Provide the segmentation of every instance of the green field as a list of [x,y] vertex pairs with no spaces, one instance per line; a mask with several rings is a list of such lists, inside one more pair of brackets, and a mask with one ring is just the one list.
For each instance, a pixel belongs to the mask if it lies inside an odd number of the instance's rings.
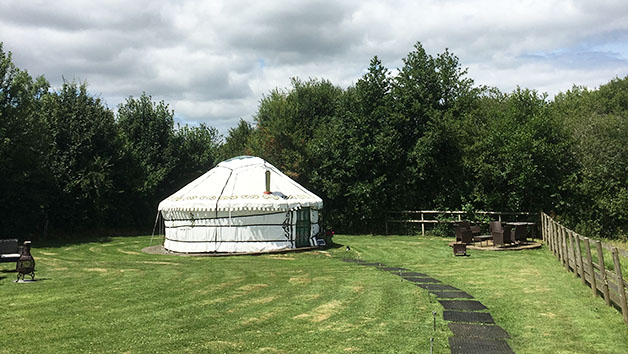
[[[628,327],[617,310],[608,307],[572,274],[567,272],[546,249],[517,252],[491,252],[471,251],[471,257],[454,258],[447,244],[451,239],[436,237],[382,236],[341,236],[334,239],[343,246],[323,251],[257,256],[217,257],[185,257],[143,254],[140,249],[149,245],[150,237],[116,237],[98,242],[42,246],[35,243],[32,253],[36,260],[38,283],[14,284],[15,273],[8,272],[14,264],[0,264],[0,352],[12,353],[25,352],[245,352],[276,353],[313,352],[428,353],[430,337],[435,337],[435,353],[448,353],[447,338],[451,334],[442,319],[442,306],[425,291],[387,272],[340,261],[344,257],[357,257],[424,272],[446,283],[463,289],[487,306],[496,322],[512,335],[509,344],[516,353],[625,353],[628,346]],[[432,330],[432,311],[437,311],[437,331]],[[346,252],[344,245],[351,245],[352,252]]]

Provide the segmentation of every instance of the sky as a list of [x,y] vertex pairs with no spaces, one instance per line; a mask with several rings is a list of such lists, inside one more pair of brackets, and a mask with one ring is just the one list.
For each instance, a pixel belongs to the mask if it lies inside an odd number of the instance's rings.
[[14,64],[35,76],[44,75],[54,87],[62,86],[63,80],[87,82],[89,92],[102,98],[113,110],[128,97],[147,93],[156,101],[164,100],[174,110],[176,122],[195,125],[204,122],[219,129],[224,134],[242,118],[252,122],[261,98],[271,90],[289,88],[291,77],[326,79],[343,88],[353,84],[365,73],[371,58],[377,55],[392,72],[403,65],[402,60],[420,41],[428,53],[434,56],[449,48],[477,85],[494,86],[507,93],[519,86],[548,93],[551,97],[576,85],[594,88],[615,78],[628,76],[628,0],[571,1],[567,0],[522,1],[470,0],[289,1],[189,0],[167,1],[156,0],[68,1],[0,1],[0,39],[6,51],[11,51]]

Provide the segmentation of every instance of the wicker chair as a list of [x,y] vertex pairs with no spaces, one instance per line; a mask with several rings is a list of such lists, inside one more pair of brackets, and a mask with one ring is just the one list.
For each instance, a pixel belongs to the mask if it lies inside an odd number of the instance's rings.
[[509,244],[514,242],[513,238],[513,234],[510,226],[506,225],[503,226],[500,221],[492,221],[490,224],[490,228],[494,246],[502,246],[508,243]]

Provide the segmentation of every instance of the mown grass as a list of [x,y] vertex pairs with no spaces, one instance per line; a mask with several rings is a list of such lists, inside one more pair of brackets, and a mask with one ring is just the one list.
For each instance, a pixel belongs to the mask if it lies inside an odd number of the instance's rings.
[[[222,258],[165,256],[144,254],[140,250],[149,244],[150,237],[116,237],[107,241],[33,248],[39,282],[31,284],[13,284],[15,273],[0,272],[0,352],[280,352],[367,352],[372,353],[429,352],[429,337],[435,337],[435,353],[448,353],[447,338],[451,334],[442,319],[442,307],[427,292],[386,272],[339,261],[344,257],[357,257],[422,271],[470,293],[488,306],[497,323],[511,334],[510,346],[518,353],[622,353],[628,345],[628,329],[615,309],[609,308],[576,278],[565,271],[547,250],[489,253],[471,250],[471,257],[455,258],[447,244],[451,239],[435,237],[384,236],[336,236],[336,243],[351,246],[351,253],[341,246],[327,251],[258,256],[243,256]],[[437,311],[437,332],[432,331],[432,311]],[[8,270],[12,265],[2,264],[0,269]]]

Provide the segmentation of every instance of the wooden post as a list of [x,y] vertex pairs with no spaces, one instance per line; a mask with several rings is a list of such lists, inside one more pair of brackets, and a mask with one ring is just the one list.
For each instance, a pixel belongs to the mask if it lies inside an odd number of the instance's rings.
[[424,217],[424,213],[421,213],[421,222],[422,236],[425,236],[425,230]]
[[618,286],[619,294],[620,308],[621,306],[624,322],[628,324],[628,306],[626,296],[625,288],[622,275],[621,267],[619,259],[618,251],[616,247],[612,247],[612,254],[615,272],[616,274],[616,281]]
[[582,252],[581,248],[580,237],[579,235],[574,233],[574,237],[576,238],[576,242],[578,257],[579,262],[580,266],[579,270],[581,279],[583,284],[586,285],[586,278],[585,274],[584,267]]
[[597,297],[597,287],[595,275],[595,272],[591,253],[590,242],[589,238],[585,238],[584,241],[586,254],[590,276],[590,282],[592,290],[594,297]]
[[563,263],[563,250],[562,239],[556,224],[553,220],[552,225],[555,237],[556,237],[557,254],[556,255],[560,262]]
[[549,226],[553,244],[553,252],[555,257],[559,258],[559,241],[556,233],[554,227],[554,223],[552,219],[548,217],[548,219],[550,219]]
[[569,248],[567,254],[568,258],[567,256],[568,265],[571,261],[571,256],[569,256],[570,252],[573,256],[573,271],[577,278],[578,272],[578,267],[577,262],[576,251],[574,247],[574,243],[573,239],[574,237],[573,233],[570,232],[566,230],[563,230],[566,234],[569,241]]
[[563,247],[563,258],[564,264],[567,270],[568,272],[569,270],[569,255],[567,242],[566,237],[566,233],[564,227],[563,228],[561,224],[560,229]]
[[605,266],[604,261],[603,252],[601,242],[596,240],[595,242],[598,256],[598,262],[603,283],[602,286],[602,290],[607,306],[611,306],[610,294],[609,291],[607,278]]

